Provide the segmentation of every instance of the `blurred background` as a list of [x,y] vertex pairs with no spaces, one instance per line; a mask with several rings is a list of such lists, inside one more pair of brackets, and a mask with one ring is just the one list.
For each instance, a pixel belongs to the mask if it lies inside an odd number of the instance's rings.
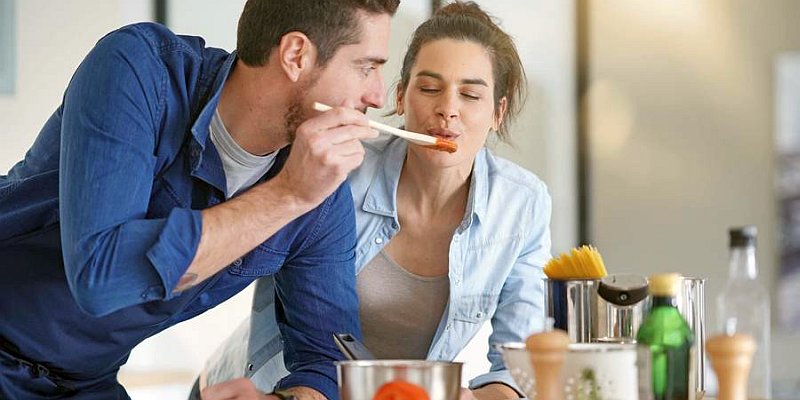
[[[548,184],[553,198],[553,255],[580,244],[593,243],[599,248],[611,273],[630,272],[644,274],[672,271],[707,278],[706,293],[708,332],[717,331],[714,301],[728,274],[727,228],[752,223],[759,228],[758,259],[761,277],[772,293],[773,337],[772,360],[776,395],[800,393],[800,374],[796,367],[800,352],[800,196],[800,53],[800,1],[794,0],[501,0],[476,1],[493,14],[516,40],[529,79],[529,97],[521,118],[512,130],[514,146],[490,144],[500,153],[536,173]],[[21,159],[49,115],[54,111],[75,68],[97,40],[111,30],[137,21],[160,21],[179,33],[205,37],[208,46],[234,50],[236,25],[244,0],[71,0],[67,2],[0,0],[0,175]],[[134,399],[183,398],[205,359],[248,313],[253,291],[247,290],[214,310],[153,337],[136,348],[120,376]],[[394,87],[409,35],[439,2],[429,0],[403,0],[394,22],[389,61],[385,73],[387,87]],[[486,370],[486,339],[488,327],[459,358],[467,362],[465,379]]]

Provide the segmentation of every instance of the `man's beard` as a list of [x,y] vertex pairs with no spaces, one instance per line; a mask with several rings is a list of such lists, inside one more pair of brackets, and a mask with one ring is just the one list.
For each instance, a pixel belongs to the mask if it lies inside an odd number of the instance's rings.
[[303,83],[292,92],[290,101],[284,124],[289,144],[293,143],[296,137],[296,131],[300,124],[311,117],[304,106],[303,101],[308,95],[310,91],[316,84],[319,77],[319,72],[314,72],[309,78],[307,82]]

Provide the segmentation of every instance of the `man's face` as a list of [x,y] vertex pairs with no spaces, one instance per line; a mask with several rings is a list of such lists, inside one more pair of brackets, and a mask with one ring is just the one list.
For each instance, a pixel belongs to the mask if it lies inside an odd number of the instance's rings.
[[332,106],[341,106],[358,109],[365,113],[368,107],[380,108],[384,105],[386,96],[382,73],[382,68],[388,57],[388,42],[390,31],[390,16],[386,14],[377,15],[359,12],[360,36],[358,43],[340,46],[324,68],[319,67],[299,85],[294,94],[287,119],[287,128],[292,141],[298,125],[311,114],[313,102],[319,102]]

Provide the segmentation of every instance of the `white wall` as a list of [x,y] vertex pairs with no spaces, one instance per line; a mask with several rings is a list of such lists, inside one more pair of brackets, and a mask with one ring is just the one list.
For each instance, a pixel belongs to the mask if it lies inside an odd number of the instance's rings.
[[534,172],[547,183],[553,200],[552,230],[554,254],[567,251],[577,243],[577,190],[576,111],[575,4],[575,0],[511,0],[497,1],[481,0],[479,4],[499,19],[500,25],[514,38],[524,66],[528,81],[528,98],[523,110],[512,130],[513,147],[502,145],[497,148],[498,153],[513,160],[524,167]]
[[120,26],[132,22],[150,19],[150,0],[109,1],[87,0],[72,0],[67,2],[38,0],[16,0],[17,78],[15,95],[0,95],[0,113],[4,126],[0,133],[0,173],[5,173],[16,161],[20,160],[32,143],[42,125],[59,104],[64,90],[73,72],[84,56],[101,36]]

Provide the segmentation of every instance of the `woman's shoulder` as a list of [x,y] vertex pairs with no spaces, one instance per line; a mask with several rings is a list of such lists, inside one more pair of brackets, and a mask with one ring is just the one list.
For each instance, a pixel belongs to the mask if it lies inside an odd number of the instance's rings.
[[536,174],[514,162],[510,160],[497,155],[485,148],[483,160],[491,190],[509,191],[509,194],[518,193],[528,195],[534,194],[538,196],[543,195],[548,195],[548,188],[544,181],[539,178]]

